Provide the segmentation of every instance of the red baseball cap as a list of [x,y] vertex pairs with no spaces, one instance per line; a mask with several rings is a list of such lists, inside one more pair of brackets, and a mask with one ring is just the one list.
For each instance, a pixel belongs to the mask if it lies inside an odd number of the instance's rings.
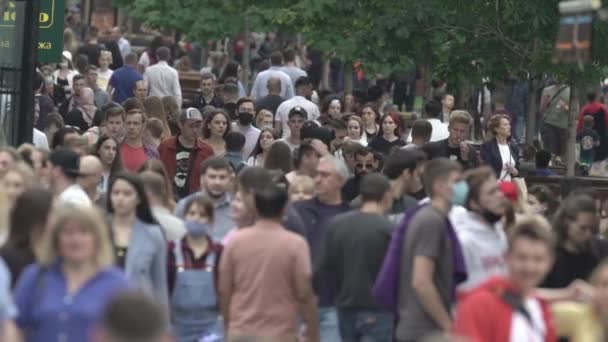
[[500,181],[499,183],[499,187],[507,199],[511,202],[515,202],[519,199],[519,194],[517,186],[514,182],[508,181]]

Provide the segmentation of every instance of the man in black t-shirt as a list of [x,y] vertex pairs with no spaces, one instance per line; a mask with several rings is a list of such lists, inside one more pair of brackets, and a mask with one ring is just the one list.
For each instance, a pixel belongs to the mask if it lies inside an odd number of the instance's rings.
[[[372,297],[372,287],[382,265],[383,259],[389,244],[393,225],[384,216],[393,202],[390,181],[383,175],[375,173],[366,176],[362,179],[360,190],[363,203],[360,210],[338,215],[327,222],[325,235],[316,272],[334,275],[332,287],[337,290],[335,301],[338,311],[342,341],[368,340],[373,341],[388,341],[392,339],[394,317],[391,313],[380,308]],[[363,320],[366,325],[360,325]]]
[[460,162],[464,169],[471,169],[476,167],[478,163],[477,151],[465,141],[469,133],[472,120],[471,116],[465,111],[454,111],[450,116],[449,124],[448,128],[449,132],[449,138],[428,144],[423,149],[427,154],[429,160],[442,157],[452,160]]
[[275,120],[276,112],[280,104],[286,100],[280,95],[281,91],[281,79],[277,77],[269,77],[267,85],[268,95],[257,100],[256,105],[257,110],[265,109],[270,111],[273,115],[273,123]]

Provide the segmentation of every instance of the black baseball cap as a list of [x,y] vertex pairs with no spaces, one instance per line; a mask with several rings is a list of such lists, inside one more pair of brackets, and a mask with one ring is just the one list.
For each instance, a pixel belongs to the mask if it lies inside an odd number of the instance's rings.
[[70,149],[66,148],[60,148],[51,153],[49,160],[53,166],[60,167],[65,174],[69,176],[77,177],[81,175],[79,168],[80,164],[80,157],[77,153]]

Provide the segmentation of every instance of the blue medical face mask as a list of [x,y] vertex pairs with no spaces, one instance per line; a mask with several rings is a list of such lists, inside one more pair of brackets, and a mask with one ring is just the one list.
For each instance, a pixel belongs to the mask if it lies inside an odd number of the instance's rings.
[[193,236],[194,237],[200,237],[208,235],[210,228],[210,224],[208,223],[203,223],[195,221],[185,221],[185,227],[189,235]]
[[452,192],[453,190],[452,199],[452,204],[454,205],[465,206],[469,192],[469,186],[467,182],[462,180],[458,182],[457,182],[453,185]]

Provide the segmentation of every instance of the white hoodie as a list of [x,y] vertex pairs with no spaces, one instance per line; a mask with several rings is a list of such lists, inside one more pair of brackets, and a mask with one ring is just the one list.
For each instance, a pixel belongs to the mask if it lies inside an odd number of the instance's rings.
[[471,290],[492,276],[501,275],[506,275],[506,266],[504,257],[507,250],[508,244],[506,236],[501,223],[497,223],[492,227],[478,214],[460,207],[452,209],[449,216],[451,221],[458,236],[462,248],[468,275],[467,281],[459,285],[458,290],[464,292]]

